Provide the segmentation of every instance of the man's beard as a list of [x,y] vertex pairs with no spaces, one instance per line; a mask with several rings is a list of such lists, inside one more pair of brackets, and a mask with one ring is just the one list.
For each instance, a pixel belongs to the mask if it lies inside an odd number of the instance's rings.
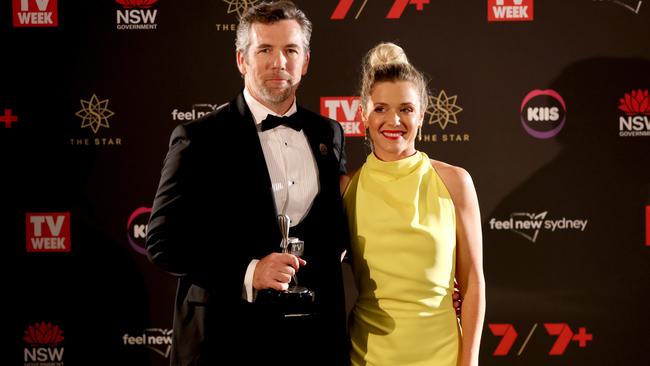
[[292,91],[296,89],[298,85],[291,85],[286,88],[280,90],[268,88],[264,86],[261,86],[259,91],[261,95],[259,96],[269,103],[274,104],[278,104],[284,102],[292,96]]

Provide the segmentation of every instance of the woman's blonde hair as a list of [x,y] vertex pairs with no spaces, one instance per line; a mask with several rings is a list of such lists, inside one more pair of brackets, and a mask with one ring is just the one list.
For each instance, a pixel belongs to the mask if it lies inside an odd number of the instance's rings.
[[419,93],[422,111],[426,111],[428,104],[428,98],[427,83],[423,74],[409,63],[408,59],[403,49],[394,43],[386,42],[377,45],[370,50],[365,56],[363,60],[360,87],[361,106],[365,109],[371,93],[377,82],[387,82],[405,81],[411,82]]

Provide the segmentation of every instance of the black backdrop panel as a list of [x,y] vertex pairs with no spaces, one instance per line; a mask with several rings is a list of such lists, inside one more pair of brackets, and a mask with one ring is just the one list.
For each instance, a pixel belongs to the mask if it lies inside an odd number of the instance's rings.
[[[353,112],[360,60],[365,52],[381,40],[402,44],[412,62],[430,77],[431,103],[418,147],[434,158],[465,167],[473,176],[481,203],[487,295],[487,310],[480,360],[485,365],[650,365],[647,305],[650,300],[650,240],[648,236],[650,196],[650,4],[629,0],[466,1],[332,0],[298,2],[314,23],[310,69],[299,92],[299,102],[310,109],[333,115],[353,132],[359,121]],[[2,86],[0,90],[0,144],[2,151],[2,190],[3,274],[11,292],[6,297],[8,325],[1,328],[11,351],[3,354],[3,365],[43,365],[49,362],[71,365],[106,364],[167,365],[175,279],[152,266],[143,254],[145,226],[171,130],[177,124],[196,117],[233,98],[243,85],[235,65],[234,32],[238,14],[253,0],[140,1],[140,5],[129,9],[114,1],[13,0],[0,3],[0,38],[2,42]],[[346,140],[350,171],[357,169],[368,154],[361,127]]]

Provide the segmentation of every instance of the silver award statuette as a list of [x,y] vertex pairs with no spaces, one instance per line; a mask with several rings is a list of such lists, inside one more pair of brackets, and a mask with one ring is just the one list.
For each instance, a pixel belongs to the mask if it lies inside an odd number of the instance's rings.
[[[278,222],[282,238],[281,245],[282,253],[288,253],[300,257],[303,253],[305,243],[297,238],[289,238],[289,232],[291,220],[288,215],[278,215]],[[305,293],[309,291],[306,288],[298,286],[298,282],[295,273],[292,277],[294,285],[289,287],[287,291],[291,293]]]
[[288,253],[289,248],[288,243],[289,245],[289,229],[291,221],[288,215],[278,215],[278,222],[282,238],[281,245],[282,253]]
[[[285,317],[301,317],[311,315],[310,307],[314,300],[314,292],[303,286],[298,286],[297,276],[294,274],[287,290],[278,292],[278,296],[271,299],[276,306],[280,306]],[[281,237],[281,252],[291,254],[299,257],[303,254],[304,248],[304,242],[297,238],[289,236],[291,219],[286,215],[278,215],[278,221]]]
[[[278,224],[280,227],[280,235],[282,235],[282,240],[280,243],[280,248],[282,248],[282,253],[287,253],[295,255],[296,257],[300,257],[303,252],[304,242],[303,242],[297,238],[289,238],[289,228],[291,225],[291,218],[286,215],[278,215]],[[298,287],[298,280],[295,274],[292,276],[293,280],[294,286],[289,286],[288,292],[294,293],[307,292],[307,289]],[[297,250],[295,249],[300,248]]]

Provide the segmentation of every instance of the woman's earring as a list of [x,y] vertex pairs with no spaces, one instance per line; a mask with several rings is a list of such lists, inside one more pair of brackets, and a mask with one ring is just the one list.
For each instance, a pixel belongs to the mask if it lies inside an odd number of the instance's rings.
[[418,141],[421,141],[422,139],[422,125],[420,125],[418,129]]
[[369,129],[366,128],[365,130],[364,139],[364,146],[367,154],[369,155],[373,151],[373,147],[372,142],[369,136]]

